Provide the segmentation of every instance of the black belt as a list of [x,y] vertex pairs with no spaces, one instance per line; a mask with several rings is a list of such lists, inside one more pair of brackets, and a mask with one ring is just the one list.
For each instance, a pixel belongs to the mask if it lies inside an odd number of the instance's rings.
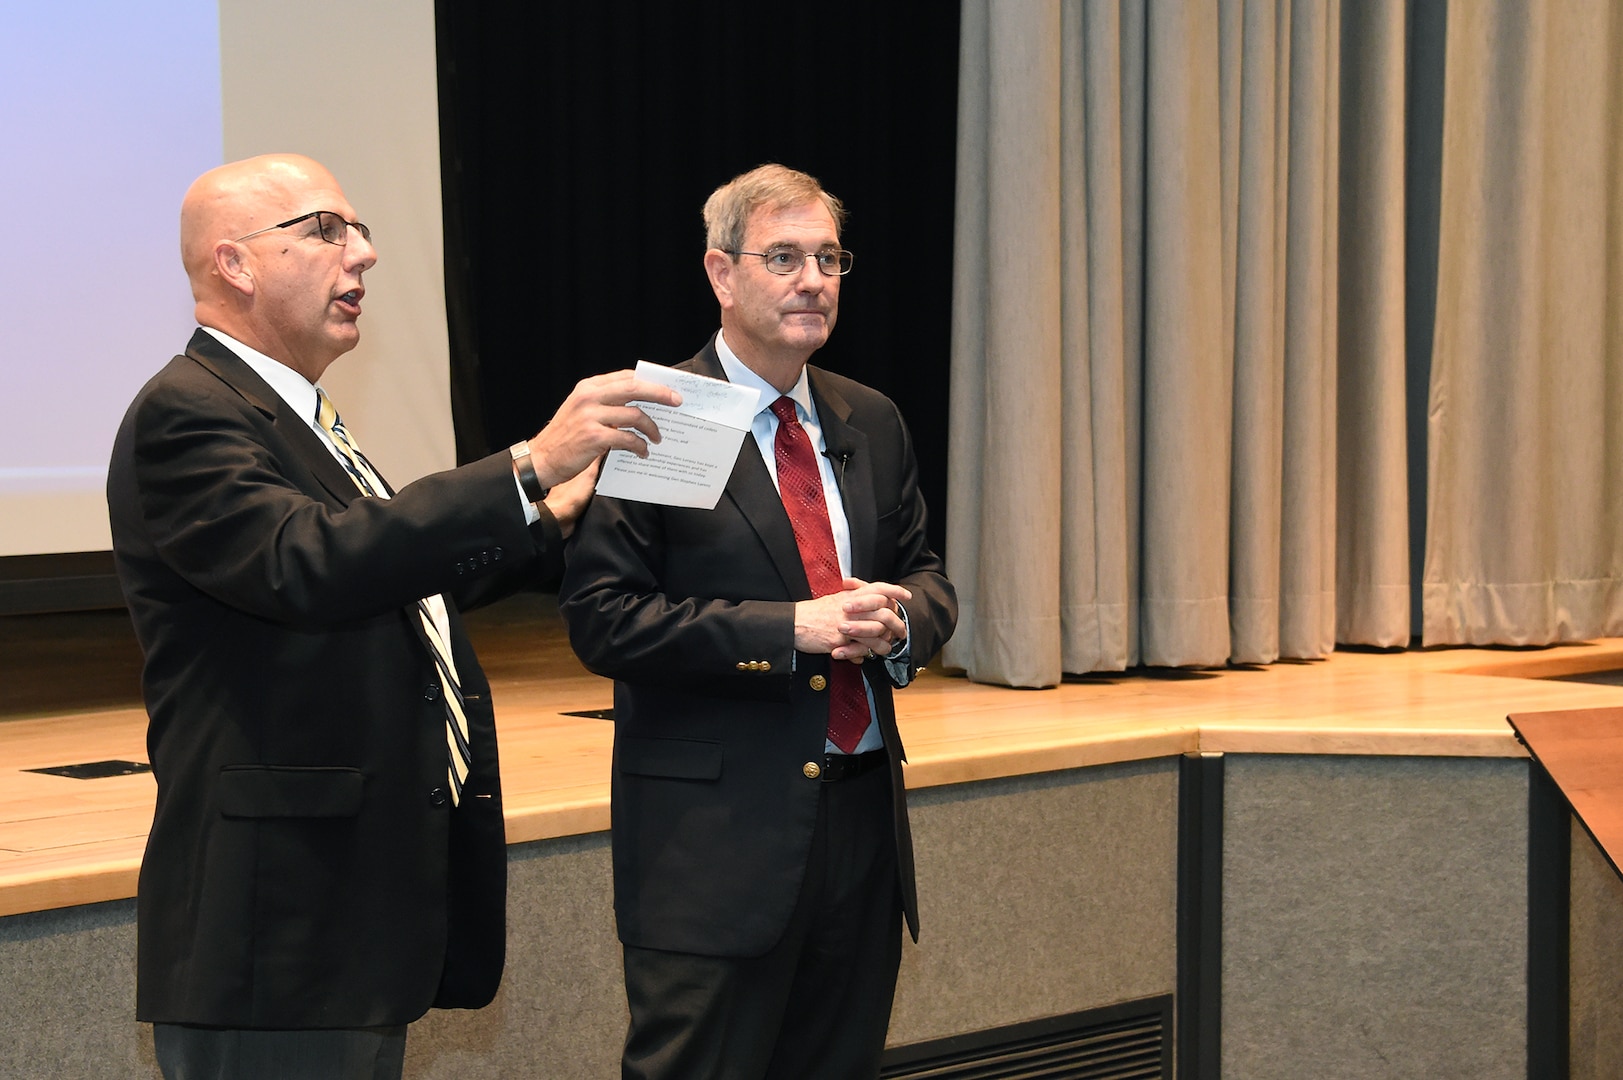
[[884,748],[853,755],[835,754],[826,754],[820,778],[823,783],[830,783],[853,778],[885,766],[889,756]]

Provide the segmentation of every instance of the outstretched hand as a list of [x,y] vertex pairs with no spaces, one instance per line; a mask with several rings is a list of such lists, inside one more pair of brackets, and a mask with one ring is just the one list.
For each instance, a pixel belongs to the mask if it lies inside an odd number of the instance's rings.
[[624,449],[646,458],[648,442],[660,442],[659,429],[644,411],[629,402],[640,401],[672,406],[680,405],[681,395],[667,387],[638,378],[629,369],[596,376],[580,381],[559,408],[550,422],[529,441],[533,463],[542,486],[550,488],[567,483],[612,449]]

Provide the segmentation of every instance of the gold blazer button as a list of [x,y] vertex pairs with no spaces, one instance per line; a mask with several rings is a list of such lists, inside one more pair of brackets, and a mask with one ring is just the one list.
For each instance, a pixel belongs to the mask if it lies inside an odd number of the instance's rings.
[[803,765],[803,774],[809,779],[817,779],[820,775],[822,770],[819,764],[815,762],[809,761]]
[[812,690],[817,691],[821,691],[825,689],[827,685],[827,681],[825,677],[821,675],[812,675],[809,680],[809,685]]

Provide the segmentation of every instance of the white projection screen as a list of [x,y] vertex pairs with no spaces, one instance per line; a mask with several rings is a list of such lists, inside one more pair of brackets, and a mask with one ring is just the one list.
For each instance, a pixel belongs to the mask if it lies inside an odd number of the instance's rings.
[[104,482],[113,433],[135,390],[185,345],[195,323],[178,252],[178,204],[192,178],[220,162],[272,150],[305,152],[331,167],[380,248],[380,263],[367,276],[361,346],[335,363],[323,380],[367,450],[395,485],[454,464],[444,300],[433,0],[360,0],[340,7],[308,0],[153,0],[56,0],[49,4],[0,4],[0,202],[9,224],[0,248],[0,557],[108,550]]

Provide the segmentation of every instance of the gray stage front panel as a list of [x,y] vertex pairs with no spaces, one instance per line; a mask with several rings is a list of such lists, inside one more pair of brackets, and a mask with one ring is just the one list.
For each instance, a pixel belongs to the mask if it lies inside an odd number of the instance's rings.
[[1526,1016],[1528,765],[1524,760],[1431,758],[1230,755],[1226,759],[1221,1074],[1233,1080],[1340,1080],[1424,1077],[1430,1080],[1525,1080]]
[[1623,883],[1583,827],[1575,819],[1572,826],[1570,953],[1570,1021],[1571,1043],[1570,1076],[1573,1080],[1614,1080],[1623,1075]]
[[[1494,1080],[1525,1075],[1526,764],[1517,760],[1230,756],[1226,765],[1223,1074],[1236,1080],[1411,1076]],[[891,1041],[911,1042],[1167,992],[1174,986],[1177,763],[1164,760],[929,789],[913,793],[923,928],[922,945],[905,947]],[[430,1013],[408,1039],[408,1077],[613,1076],[626,1017],[612,917],[608,836],[598,834],[513,847],[507,976],[496,1004],[480,1012]],[[154,1078],[149,1029],[133,1021],[135,933],[133,900],[1,918],[0,1077]],[[1585,1011],[1616,999],[1623,903],[1619,885],[1574,853],[1574,1064],[1593,1061],[1591,1076],[1619,1074],[1594,1048],[1620,1046],[1613,1015]]]
[[[519,1075],[562,1079],[616,1076],[626,1016],[612,912],[611,881],[607,833],[511,846],[507,970],[495,1004],[479,1011],[433,1011],[409,1029],[405,1076],[410,1079],[503,1080]],[[151,1027],[134,1020],[136,932],[133,900],[0,917],[0,1080],[127,1080],[160,1077],[152,1053]]]
[[159,1076],[152,1052],[151,1028],[135,1021],[135,907],[133,899],[0,917],[0,1079],[17,1080],[69,1077],[79,1080],[125,1080]]
[[410,1080],[510,1080],[515,1077],[544,1077],[548,1080],[596,1080],[617,1075],[627,1020],[619,947],[612,910],[612,870],[607,832],[509,846],[508,960],[500,992],[491,1006],[479,1011],[434,1011],[410,1028],[405,1075]]
[[[906,946],[891,1041],[910,1042],[1172,991],[1174,964],[1177,763],[1163,760],[916,791],[913,797],[923,923],[922,947]],[[608,835],[597,834],[512,846],[510,856],[507,971],[495,1003],[481,1011],[432,1012],[409,1030],[406,1075],[411,1080],[478,1080],[530,1075],[563,1080],[615,1076],[626,1020],[619,947],[614,931]],[[156,1077],[149,1027],[134,1022],[134,902],[123,901],[0,919],[0,969],[10,992],[0,997],[0,1078],[64,1075],[89,1080]]]
[[921,943],[905,945],[889,1041],[896,1046],[1174,991],[1175,967],[1178,760],[1161,759],[919,790],[910,794],[921,913]]
[[[890,1042],[911,1042],[1172,991],[1175,976],[1177,762],[1164,760],[929,789],[911,795],[923,928],[920,947],[906,943]],[[565,1080],[615,1075],[626,1021],[619,946],[614,933],[608,836],[601,834],[511,847],[508,970],[495,1004],[477,1013],[433,1013],[413,1027],[408,1042],[407,1077],[458,1080],[533,1075]]]

